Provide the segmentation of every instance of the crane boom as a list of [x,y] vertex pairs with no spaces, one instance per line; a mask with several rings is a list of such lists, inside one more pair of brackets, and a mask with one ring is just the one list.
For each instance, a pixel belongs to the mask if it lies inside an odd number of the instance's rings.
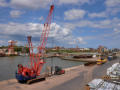
[[31,37],[29,36],[28,35],[28,40],[29,48],[30,54],[31,68],[35,70],[33,71],[35,71],[37,75],[39,75],[41,70],[44,63],[43,59],[41,59],[41,56],[43,56],[44,51],[47,41],[48,35],[50,30],[50,26],[52,18],[52,14],[54,9],[54,5],[51,5],[50,8],[49,13],[44,24],[44,29],[43,27],[42,33],[40,39],[40,44],[37,48],[38,50],[37,54],[34,54],[33,52],[33,48],[32,48],[29,47],[34,47],[32,45]]

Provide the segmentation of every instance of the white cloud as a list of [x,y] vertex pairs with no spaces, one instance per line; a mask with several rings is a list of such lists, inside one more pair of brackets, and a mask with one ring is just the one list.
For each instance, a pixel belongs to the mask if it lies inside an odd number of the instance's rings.
[[10,0],[9,2],[6,0],[0,0],[0,6],[4,7],[8,6],[14,8],[29,8],[33,9],[44,8],[50,5],[51,3],[51,1],[49,0]]
[[115,31],[113,32],[117,34],[120,33],[120,29],[115,28],[113,31]]
[[[77,38],[70,36],[70,37],[66,37],[68,38],[66,39],[68,44],[72,45],[83,44],[87,44],[87,41],[86,43],[82,37],[75,37]],[[64,40],[65,40],[65,39],[64,38]],[[64,43],[65,43],[65,42],[64,41]]]
[[0,45],[3,46],[1,45],[6,45],[7,43],[8,42],[4,40],[0,40]]
[[[95,29],[93,30],[99,31],[99,30],[104,32],[99,34],[100,35],[88,36],[82,37],[83,38],[83,43],[87,43],[84,41],[89,40],[101,40],[105,41],[105,38],[108,43],[110,39],[115,40],[115,39],[120,40],[120,19],[118,18],[114,18],[112,19],[107,19],[95,21],[83,20],[77,21],[79,22],[69,23],[65,23],[65,27],[69,28],[73,28],[71,29],[75,30],[75,28],[87,27],[90,28],[88,27]],[[80,38],[79,37],[79,41],[82,41],[82,39]]]
[[105,4],[109,7],[119,6],[120,4],[120,0],[106,0]]
[[[33,35],[31,34],[36,35],[37,29],[38,29],[42,28],[37,24],[33,23],[35,24],[31,23],[28,23],[24,24],[16,23],[10,22],[12,23],[4,24],[0,24],[0,28],[2,32],[0,34],[11,35],[16,35],[14,34],[19,35]],[[35,31],[35,32],[34,33],[34,31]]]
[[107,10],[106,11],[111,14],[114,15],[119,12],[120,12],[120,0],[106,0],[105,2],[105,6],[106,4]]
[[10,16],[14,18],[17,18],[21,16],[24,12],[17,10],[14,10],[10,11]]
[[87,15],[92,18],[97,18],[95,17],[100,18],[103,17],[101,18],[107,17],[107,14],[105,12],[102,12],[98,13],[91,13]]
[[48,5],[50,4],[50,0],[11,0],[10,4],[11,4],[12,7],[19,8],[32,8],[36,9],[39,8],[44,8]]
[[120,24],[119,26],[120,22],[120,19],[118,18],[114,18],[110,20],[110,19],[99,20],[97,21],[83,20],[78,21],[73,23],[74,22],[69,23],[65,23],[64,26],[71,29],[75,29],[77,27],[89,27],[93,28],[106,29],[119,28],[120,28]]
[[89,3],[90,0],[59,0],[59,2],[58,0],[59,4],[78,4],[81,5],[79,4]]
[[86,13],[84,10],[78,9],[73,9],[69,10],[65,12],[64,13],[65,16],[64,19],[69,20],[71,20],[83,18]]
[[45,8],[48,6],[51,6],[49,5],[53,3],[52,2],[57,5],[70,4],[78,5],[82,5],[86,3],[90,4],[91,3],[95,0],[52,0],[54,1],[50,0],[10,0],[10,2],[7,2],[7,0],[0,0],[0,6],[9,6],[15,8],[30,8],[34,9]]
[[[12,23],[4,24],[0,24],[0,30],[1,30],[0,34],[5,36],[9,36],[16,35],[25,36],[25,37],[29,35],[31,35],[33,37],[40,37],[43,27],[43,24],[35,23],[28,23],[24,24],[16,23],[10,22]],[[84,43],[84,41],[82,37],[80,38],[74,37],[72,34],[72,30],[61,26],[55,23],[52,23],[51,25],[51,29],[49,34],[49,38],[55,38],[53,39],[61,43],[71,44],[70,43],[70,42],[74,42],[76,40],[80,41],[78,42],[82,44]]]
[[44,17],[42,15],[39,19],[40,21],[44,20]]
[[0,0],[0,5],[1,7],[5,7],[8,6],[8,2],[7,4],[6,0]]
[[82,37],[78,37],[78,39],[77,37],[78,43],[86,44],[87,42],[84,41]]
[[113,39],[117,39],[119,36],[119,41],[120,39],[120,32],[119,28],[113,28],[113,31],[107,33],[102,35],[101,38],[105,38],[108,37]]

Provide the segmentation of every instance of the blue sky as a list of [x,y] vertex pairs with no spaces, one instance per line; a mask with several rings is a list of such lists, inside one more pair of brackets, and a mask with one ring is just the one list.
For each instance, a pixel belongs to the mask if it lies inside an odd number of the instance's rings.
[[112,48],[120,48],[120,0],[52,0],[4,0],[0,0],[0,46],[4,45],[8,45],[7,41],[11,40],[15,40],[18,41],[17,45],[23,45],[27,44],[27,39],[25,38],[29,35],[33,36],[33,41],[34,45],[35,45],[39,44],[39,40],[43,26],[43,25],[48,14],[49,8],[52,2],[53,4],[54,2],[55,8],[53,15],[55,17],[52,19],[51,28],[51,29],[48,41],[47,46],[53,46],[52,40],[53,42],[54,40],[54,46],[57,45],[67,47],[74,47],[78,46],[82,48],[84,47],[88,47],[96,48],[100,45],[107,46],[105,47]]

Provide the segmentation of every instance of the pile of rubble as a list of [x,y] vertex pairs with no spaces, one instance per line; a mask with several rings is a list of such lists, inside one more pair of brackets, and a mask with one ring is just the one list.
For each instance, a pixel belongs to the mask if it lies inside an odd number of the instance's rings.
[[120,90],[120,85],[118,84],[113,83],[105,81],[102,79],[96,79],[92,80],[90,83],[89,82],[87,86],[89,87],[88,90]]
[[111,66],[113,67],[108,68],[107,71],[107,75],[111,77],[116,77],[117,78],[118,77],[119,79],[120,75],[120,63],[116,63]]
[[107,70],[107,76],[108,78],[104,79],[106,78],[100,79],[95,79],[88,83],[87,86],[87,90],[120,90],[120,63],[116,63],[114,64],[109,68]]

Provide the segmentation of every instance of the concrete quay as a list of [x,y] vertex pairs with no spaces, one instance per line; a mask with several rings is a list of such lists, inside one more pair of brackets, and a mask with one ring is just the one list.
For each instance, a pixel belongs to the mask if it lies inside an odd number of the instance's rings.
[[117,62],[120,60],[118,59],[111,61],[99,66],[99,65],[90,66],[86,66],[82,65],[70,68],[68,68],[66,69],[66,73],[63,75],[61,75],[49,77],[44,81],[32,84],[31,85],[23,84],[18,83],[16,79],[12,79],[3,81],[0,82],[0,90],[9,90],[7,89],[12,90],[85,90],[85,85],[90,81],[95,78],[100,78],[104,75],[106,74],[106,69],[112,65],[112,64]]

